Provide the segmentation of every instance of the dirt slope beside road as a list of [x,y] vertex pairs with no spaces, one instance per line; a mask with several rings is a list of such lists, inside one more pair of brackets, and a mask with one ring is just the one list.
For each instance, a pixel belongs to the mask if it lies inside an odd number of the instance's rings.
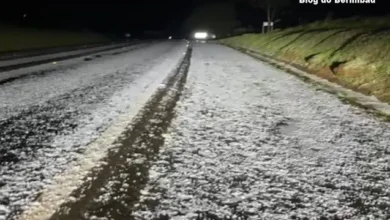
[[142,193],[141,199],[134,214],[134,219],[211,219],[216,220],[228,218],[236,219],[271,220],[294,219],[386,219],[390,217],[390,194],[389,151],[390,127],[387,123],[379,121],[357,108],[344,104],[336,97],[318,90],[294,77],[231,49],[217,45],[198,44],[194,48],[192,63],[184,95],[178,106],[177,117],[166,135],[167,142],[162,149],[158,160],[154,162],[149,175],[150,180]]

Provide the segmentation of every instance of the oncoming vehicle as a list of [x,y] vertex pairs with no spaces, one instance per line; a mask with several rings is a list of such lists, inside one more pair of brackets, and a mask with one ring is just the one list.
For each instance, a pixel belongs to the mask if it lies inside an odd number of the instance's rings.
[[216,37],[216,35],[211,33],[205,32],[195,32],[193,35],[193,39],[195,39],[197,43],[198,42],[205,43],[209,40],[215,39]]

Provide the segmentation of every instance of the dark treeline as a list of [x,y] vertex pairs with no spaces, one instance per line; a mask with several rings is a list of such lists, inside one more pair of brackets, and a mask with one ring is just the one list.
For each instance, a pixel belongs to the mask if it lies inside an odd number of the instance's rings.
[[[147,30],[164,30],[170,33],[179,32],[182,25],[191,14],[197,6],[211,2],[218,2],[217,0],[168,0],[164,1],[160,0],[138,1],[125,0],[97,1],[39,1],[7,3],[0,7],[0,24],[8,24],[49,28],[80,30],[88,30],[112,33],[119,33],[130,32],[135,33]],[[306,4],[299,4],[299,0],[286,0],[290,3],[278,9],[275,18],[278,22],[278,27],[282,28],[319,20],[343,18],[354,16],[372,16],[388,14],[390,9],[383,0],[377,0],[376,5],[362,4],[320,4],[316,5]],[[265,9],[260,7],[255,7],[248,1],[267,1],[265,0],[220,0],[219,2],[229,2],[233,3],[236,10],[236,19],[240,24],[241,27],[253,27],[258,30],[267,18],[267,14]]]

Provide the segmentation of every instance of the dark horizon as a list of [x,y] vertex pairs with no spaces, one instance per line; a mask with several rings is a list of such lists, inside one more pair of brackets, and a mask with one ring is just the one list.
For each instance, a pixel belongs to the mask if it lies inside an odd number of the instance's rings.
[[109,1],[39,0],[24,3],[16,0],[0,8],[0,220],[125,220],[169,220],[180,219],[215,220],[230,219],[303,220],[390,219],[390,54],[390,15],[384,0],[376,0],[378,4],[349,4],[327,5],[299,4],[300,0],[114,0]]
[[[91,3],[87,1],[81,2],[69,1],[58,2],[56,3],[44,1],[20,4],[9,4],[1,9],[0,20],[0,24],[6,24],[26,26],[54,29],[87,30],[98,32],[116,34],[122,34],[128,32],[136,35],[148,30],[162,31],[165,34],[183,34],[183,25],[188,18],[192,16],[197,7],[217,2],[221,3],[226,2],[232,2],[236,11],[235,20],[239,21],[242,27],[246,27],[251,26],[256,28],[260,27],[262,22],[267,18],[264,9],[254,8],[244,0],[231,1],[203,0],[179,1],[181,0],[157,1],[146,1],[133,2],[135,1],[115,0],[117,1]],[[309,22],[317,20],[323,20],[329,12],[333,12],[333,19],[356,16],[372,16],[388,14],[386,4],[382,2],[378,2],[374,5],[360,4],[350,5],[346,4],[330,5],[321,4],[317,5],[305,4],[299,4],[299,0],[291,0],[291,4],[282,9],[282,13],[278,16],[281,20],[280,27],[282,28],[296,25],[302,22]],[[210,22],[209,20],[200,21],[204,23]]]

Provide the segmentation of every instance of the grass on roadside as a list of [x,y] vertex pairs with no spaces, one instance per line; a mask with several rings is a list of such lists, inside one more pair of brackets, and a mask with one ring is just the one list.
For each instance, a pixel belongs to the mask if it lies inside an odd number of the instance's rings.
[[387,17],[360,18],[358,17],[327,22],[317,22],[302,26],[282,30],[278,30],[268,34],[248,34],[221,40],[220,42],[235,47],[240,47],[257,51],[263,54],[281,59],[303,67],[318,75],[347,87],[366,94],[375,96],[381,100],[390,102],[390,65],[387,64],[390,62],[390,16]]
[[44,30],[33,28],[22,28],[10,26],[0,26],[0,53],[3,52],[24,50],[33,49],[53,47],[62,46],[67,46],[83,44],[89,44],[107,42],[110,40],[102,35],[94,33],[82,32],[59,31],[49,30]]

